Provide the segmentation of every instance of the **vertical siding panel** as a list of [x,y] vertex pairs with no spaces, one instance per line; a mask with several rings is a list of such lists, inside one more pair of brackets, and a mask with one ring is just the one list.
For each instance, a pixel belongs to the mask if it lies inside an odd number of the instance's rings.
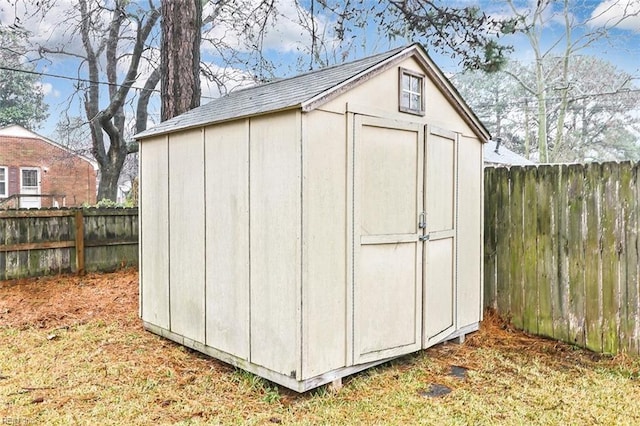
[[346,304],[346,262],[348,254],[346,245],[347,231],[346,183],[347,179],[345,116],[317,111],[303,115],[304,130],[303,219],[304,242],[303,247],[303,361],[303,378],[308,378],[346,365],[347,311],[351,306]]
[[567,254],[568,268],[569,304],[568,315],[569,341],[580,346],[584,346],[585,342],[585,261],[584,247],[583,242],[586,237],[583,233],[583,220],[585,216],[584,205],[585,201],[584,170],[581,165],[569,165],[563,185],[567,191],[567,235],[568,241]]
[[171,134],[169,141],[169,192],[170,202],[169,213],[170,233],[169,252],[171,261],[170,272],[170,300],[171,330],[172,332],[204,344],[205,336],[205,293],[204,272],[205,268],[204,247],[205,230],[204,223],[204,165],[202,128]]
[[141,293],[141,315],[143,320],[166,329],[170,329],[169,316],[169,220],[168,165],[168,152],[167,137],[160,137],[140,143],[140,157],[141,167],[139,196],[140,200],[139,214],[140,218],[140,240],[142,257],[139,261],[140,265]]
[[511,286],[509,246],[511,230],[511,219],[509,195],[511,172],[509,168],[496,168],[496,189],[497,193],[496,214],[496,284],[497,304],[498,312],[507,316],[511,314]]
[[593,163],[585,166],[586,175],[585,188],[586,229],[585,242],[585,298],[586,304],[585,309],[586,347],[597,352],[602,350],[602,339],[600,323],[601,301],[602,297],[601,290],[601,273],[602,263],[600,243],[600,203],[602,168],[600,164]]
[[456,304],[457,328],[468,326],[479,322],[482,308],[482,247],[483,243],[480,231],[482,224],[482,187],[483,183],[481,162],[483,149],[482,144],[479,140],[460,136],[459,141],[459,149],[457,175],[458,182],[455,188],[458,192],[457,222],[456,226],[457,232],[457,255],[455,259],[457,271],[456,275],[457,289]]
[[513,324],[517,327],[522,329],[524,327],[523,314],[524,303],[523,280],[522,255],[524,249],[523,244],[524,231],[523,226],[523,187],[524,173],[522,167],[511,167],[511,183],[509,205],[510,203],[511,228],[509,234],[509,261],[510,277],[509,287],[511,294],[511,315]]
[[298,320],[297,292],[299,288],[301,257],[300,242],[301,176],[300,142],[295,113],[288,112],[250,120],[250,222],[251,290],[251,346],[250,361],[280,373],[296,377],[298,373],[299,350],[296,346],[299,325]]
[[206,128],[205,139],[206,185],[206,260],[207,267],[206,286],[206,306],[207,318],[206,345],[248,360],[249,352],[249,171],[248,157],[249,141],[248,120],[243,120]]

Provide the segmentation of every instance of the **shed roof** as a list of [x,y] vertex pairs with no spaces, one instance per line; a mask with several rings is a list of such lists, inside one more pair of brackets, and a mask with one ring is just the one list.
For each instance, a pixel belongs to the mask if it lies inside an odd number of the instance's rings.
[[398,48],[351,62],[332,66],[291,77],[270,82],[235,91],[159,124],[136,135],[135,139],[142,139],[179,130],[235,119],[295,108],[300,108],[304,111],[312,110],[354,86],[373,73],[381,72],[400,61],[410,56],[416,56],[435,83],[448,97],[465,120],[484,141],[489,140],[489,133],[461,97],[457,91],[428,56],[420,44],[415,43],[408,46]]

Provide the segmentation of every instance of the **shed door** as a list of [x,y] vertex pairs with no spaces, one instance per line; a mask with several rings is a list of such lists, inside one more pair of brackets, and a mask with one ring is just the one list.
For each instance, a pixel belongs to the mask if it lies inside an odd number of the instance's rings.
[[353,359],[355,364],[373,361],[416,351],[421,347],[422,311],[422,257],[423,243],[418,239],[422,232],[418,225],[423,208],[423,183],[424,141],[422,125],[355,115],[354,136],[354,283],[353,306],[354,310]]
[[456,245],[456,187],[457,165],[457,134],[447,130],[430,127],[427,134],[426,197],[427,216],[426,225],[430,239],[425,245],[425,255],[424,320],[424,348],[440,342],[454,331],[456,310],[456,278],[455,273]]

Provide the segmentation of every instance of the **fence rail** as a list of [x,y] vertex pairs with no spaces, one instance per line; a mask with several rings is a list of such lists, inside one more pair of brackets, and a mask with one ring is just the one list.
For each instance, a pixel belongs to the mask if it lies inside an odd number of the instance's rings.
[[88,209],[75,209],[48,209],[12,210],[0,211],[0,280],[69,272],[102,271],[111,271],[123,266],[138,266],[138,214],[137,209],[92,208]]
[[635,354],[640,354],[640,260],[638,244],[640,201],[639,164],[627,162],[580,165],[551,165],[502,168],[486,168],[485,176],[485,305],[494,308],[503,315],[508,316],[516,327],[537,334],[576,344],[599,352],[614,353],[622,351]]

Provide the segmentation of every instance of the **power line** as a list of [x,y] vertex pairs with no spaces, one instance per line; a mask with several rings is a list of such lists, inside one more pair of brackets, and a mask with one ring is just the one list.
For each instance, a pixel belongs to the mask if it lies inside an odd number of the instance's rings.
[[[102,81],[96,81],[79,77],[71,77],[63,75],[44,72],[33,71],[3,66],[0,65],[0,70],[36,75],[41,77],[45,76],[46,77],[63,79],[78,82],[110,86],[118,88],[122,86],[121,84]],[[629,93],[636,93],[640,92],[640,89],[624,89],[614,92],[605,92],[581,95],[569,101],[575,101],[599,97],[621,95]],[[522,98],[501,103],[504,105],[519,105],[530,101],[534,103],[538,101],[534,98]],[[148,90],[157,93],[161,93],[161,91],[156,89],[147,89],[132,85],[130,88],[136,90]],[[547,97],[546,101],[552,101],[562,99],[559,97]],[[216,99],[215,97],[205,96],[201,97],[205,99]],[[479,105],[482,106],[489,106],[490,104]]]
[[[88,79],[77,77],[71,77],[63,75],[44,72],[33,71],[2,66],[0,66],[0,70],[25,73],[26,74],[36,75],[41,77],[45,76],[46,77],[57,78],[79,82],[83,82],[93,84],[98,84],[110,86],[115,87],[121,87],[122,85],[115,83],[100,81],[96,81]],[[130,88],[138,90],[151,90],[149,91],[160,93],[160,91],[156,89],[146,89],[138,87],[132,85]]]
[[[0,65],[0,70],[15,72],[17,72],[44,77],[56,78],[79,82],[109,86],[118,88],[123,86],[121,84],[102,81],[97,81],[83,78],[79,77],[72,77],[63,75],[44,72],[33,71],[3,66]],[[141,88],[133,85],[129,88],[136,90],[141,90],[139,91],[148,90],[157,93],[161,93],[161,91],[156,89],[149,89]],[[214,97],[206,96],[202,96],[202,98],[209,99],[215,99]]]

